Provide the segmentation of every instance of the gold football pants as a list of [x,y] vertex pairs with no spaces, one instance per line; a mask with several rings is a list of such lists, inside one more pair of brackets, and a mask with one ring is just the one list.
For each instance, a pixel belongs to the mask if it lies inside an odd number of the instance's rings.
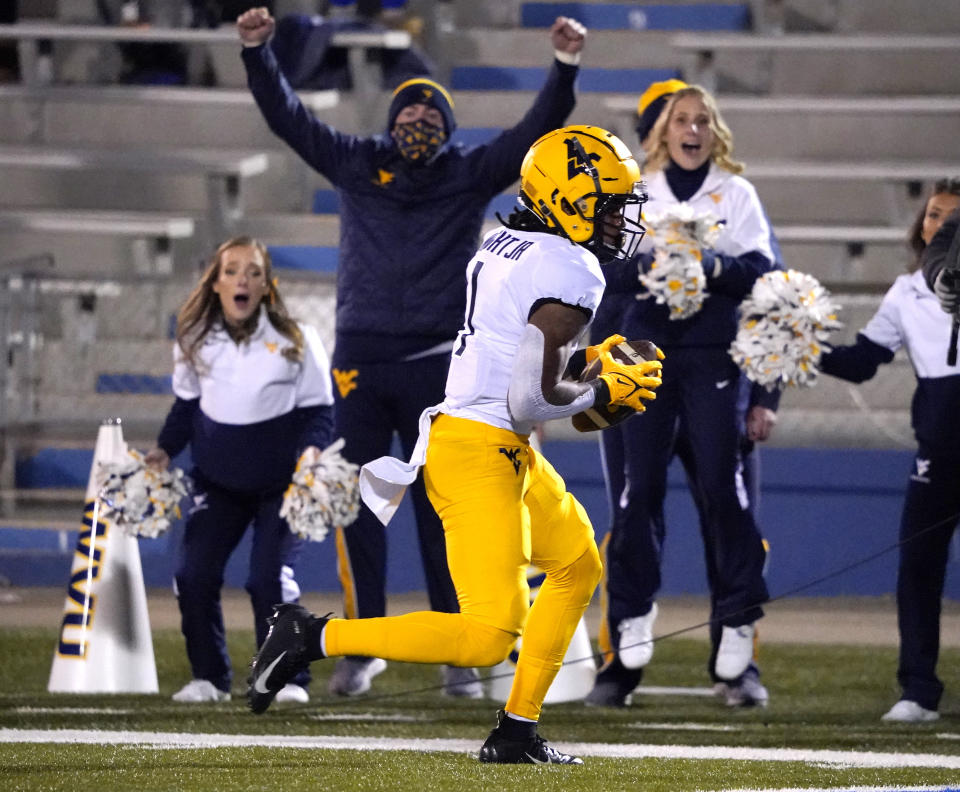
[[[394,617],[329,621],[325,631],[327,655],[362,655],[400,661],[489,667],[505,659],[522,633],[523,640],[507,710],[522,717],[538,719],[544,697],[559,668],[574,631],[602,575],[600,559],[589,518],[549,462],[530,447],[526,436],[471,420],[439,415],[432,425],[424,475],[428,494],[443,523],[449,567],[457,592],[461,613],[417,612]],[[547,575],[531,607],[526,574],[531,562]]]

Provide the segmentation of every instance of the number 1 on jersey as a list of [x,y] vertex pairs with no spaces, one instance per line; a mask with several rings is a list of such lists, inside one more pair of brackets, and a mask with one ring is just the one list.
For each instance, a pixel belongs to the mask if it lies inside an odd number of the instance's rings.
[[474,334],[475,330],[473,326],[473,317],[476,304],[478,285],[478,279],[480,272],[483,267],[483,262],[475,259],[472,263],[472,270],[468,272],[469,282],[464,328],[459,332],[459,342],[454,353],[457,356],[461,356],[465,350],[467,338]]

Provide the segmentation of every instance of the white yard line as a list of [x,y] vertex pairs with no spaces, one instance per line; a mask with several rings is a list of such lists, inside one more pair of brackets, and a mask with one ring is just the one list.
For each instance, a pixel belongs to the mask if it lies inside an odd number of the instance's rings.
[[688,731],[705,731],[728,732],[737,731],[742,727],[738,725],[729,725],[713,724],[689,722],[690,723],[672,723],[636,722],[626,724],[626,728],[645,730]]
[[98,707],[47,707],[21,706],[14,709],[17,714],[70,714],[121,715],[132,714],[135,710],[127,709],[104,708]]
[[361,713],[354,714],[348,713],[324,713],[306,716],[311,720],[324,721],[349,721],[372,722],[422,722],[428,719],[424,716],[413,716],[397,714],[385,714]]
[[[475,753],[478,747],[477,739],[418,739],[365,737],[217,734],[63,729],[59,730],[0,729],[0,743],[106,744],[143,746],[157,748],[192,749],[235,747],[262,747],[349,750],[406,750],[428,752]],[[844,767],[922,767],[960,769],[960,756],[928,754],[710,746],[687,746],[587,743],[557,743],[558,747],[578,755],[634,759],[653,758],[677,759],[799,762]]]
[[657,696],[662,695],[677,696],[712,697],[716,695],[712,687],[672,686],[646,686],[642,685],[633,690],[631,695],[652,695]]
[[[960,787],[952,786],[888,786],[879,787],[875,786],[865,787],[856,787],[846,786],[827,789],[819,788],[816,792],[897,792],[901,790],[905,792],[960,792]],[[810,788],[770,788],[766,789],[745,789],[725,790],[721,792],[811,792]]]

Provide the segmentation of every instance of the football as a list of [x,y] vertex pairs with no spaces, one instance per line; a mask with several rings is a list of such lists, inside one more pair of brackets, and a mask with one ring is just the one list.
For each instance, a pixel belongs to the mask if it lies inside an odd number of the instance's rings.
[[[577,431],[586,432],[602,430],[620,423],[636,413],[632,408],[624,406],[593,407],[576,414],[571,418],[572,424]],[[640,362],[657,359],[656,346],[648,340],[628,340],[612,348],[611,354],[614,359],[625,364],[634,365]],[[595,359],[585,367],[579,378],[582,383],[596,379],[602,371],[602,365],[599,359]]]

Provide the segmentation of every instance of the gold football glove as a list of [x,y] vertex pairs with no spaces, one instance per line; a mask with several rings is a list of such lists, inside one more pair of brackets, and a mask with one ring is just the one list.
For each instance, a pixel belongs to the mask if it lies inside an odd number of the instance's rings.
[[620,344],[626,340],[622,335],[614,334],[599,344],[587,346],[585,349],[586,364],[588,365],[594,361],[599,356],[601,346],[607,342],[612,342],[611,347]]
[[622,336],[614,335],[604,340],[597,348],[597,354],[602,366],[599,377],[607,386],[610,396],[609,404],[628,406],[638,412],[645,412],[644,400],[654,400],[656,396],[652,389],[659,387],[662,383],[661,375],[663,354],[661,350],[657,349],[657,360],[640,362],[636,364],[624,364],[614,359],[610,350],[625,340]]

